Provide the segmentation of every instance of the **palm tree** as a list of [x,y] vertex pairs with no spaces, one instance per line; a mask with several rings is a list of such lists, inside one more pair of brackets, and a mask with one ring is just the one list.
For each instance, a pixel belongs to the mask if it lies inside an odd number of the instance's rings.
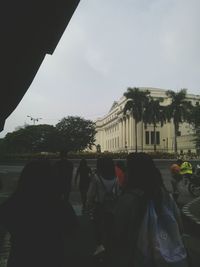
[[171,90],[168,90],[166,93],[167,96],[171,98],[171,104],[168,105],[166,109],[166,114],[169,122],[172,118],[173,121],[174,127],[174,152],[177,153],[177,137],[179,129],[179,124],[183,122],[188,121],[189,123],[190,119],[189,116],[192,106],[190,102],[186,100],[186,93],[187,93],[186,89],[182,89],[178,92],[177,93]]
[[159,124],[160,122],[161,128],[166,121],[165,112],[165,107],[160,105],[160,104],[163,100],[163,98],[154,99],[151,97],[145,110],[144,114],[144,118],[145,128],[147,127],[147,124],[153,124],[154,136],[154,151],[156,151],[156,146],[157,142],[156,137],[156,129],[158,122]]
[[127,99],[127,101],[124,108],[124,114],[126,114],[129,110],[132,115],[135,121],[135,152],[137,152],[137,126],[139,122],[143,120],[143,115],[145,106],[148,101],[148,97],[150,93],[148,90],[142,91],[139,90],[139,88],[128,88],[124,95]]

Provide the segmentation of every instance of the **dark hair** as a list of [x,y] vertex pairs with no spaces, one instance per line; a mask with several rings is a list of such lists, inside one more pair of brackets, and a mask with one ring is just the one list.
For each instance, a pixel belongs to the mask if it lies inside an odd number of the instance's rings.
[[179,165],[181,165],[183,162],[183,160],[181,159],[177,159],[176,163]]
[[60,156],[60,158],[67,158],[68,156],[68,150],[64,149],[66,150],[62,149],[64,150],[61,150],[59,154]]
[[114,178],[115,176],[115,172],[114,163],[112,159],[113,158],[111,158],[107,156],[102,156],[97,159],[96,166],[97,170],[97,174],[101,175],[102,177],[108,180],[110,180]]
[[87,162],[86,159],[83,158],[83,160],[82,158],[79,164],[79,166],[82,170],[83,167],[83,169],[87,168],[88,164],[87,166]]
[[44,201],[44,202],[55,199],[60,197],[60,188],[59,181],[56,177],[54,169],[50,161],[45,159],[46,160],[34,160],[27,163],[22,171],[20,176],[15,194],[24,198],[24,196],[27,200],[34,201]]
[[164,190],[164,185],[162,179],[160,171],[159,171],[151,157],[147,154],[142,152],[138,153],[130,153],[127,157],[127,179],[128,177],[127,188],[137,189],[135,188],[137,188],[142,190],[147,200],[153,200],[155,204],[157,211],[160,210],[161,206],[162,198],[162,187]]

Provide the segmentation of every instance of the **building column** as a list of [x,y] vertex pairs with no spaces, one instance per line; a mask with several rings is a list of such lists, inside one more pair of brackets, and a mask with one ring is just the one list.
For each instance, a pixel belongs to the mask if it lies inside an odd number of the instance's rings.
[[128,115],[127,120],[127,146],[129,150],[130,147],[130,118]]
[[123,133],[122,128],[123,130],[122,126],[123,128],[123,122],[121,118],[119,121],[119,149],[122,149],[122,143]]
[[123,150],[125,150],[126,140],[126,117],[122,120],[124,121],[123,130]]
[[133,118],[134,117],[130,116],[130,146],[132,150],[133,148]]
[[129,123],[128,122],[128,118],[126,115],[126,143],[127,149],[129,145],[128,138],[129,133],[128,130],[129,130],[128,127]]

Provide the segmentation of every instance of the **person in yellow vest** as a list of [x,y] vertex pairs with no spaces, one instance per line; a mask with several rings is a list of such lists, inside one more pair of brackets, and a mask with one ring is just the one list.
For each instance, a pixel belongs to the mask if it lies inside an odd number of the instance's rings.
[[187,182],[191,177],[193,173],[193,167],[191,163],[187,161],[185,161],[181,164],[180,169],[180,173],[184,180],[185,184],[186,186],[187,184]]

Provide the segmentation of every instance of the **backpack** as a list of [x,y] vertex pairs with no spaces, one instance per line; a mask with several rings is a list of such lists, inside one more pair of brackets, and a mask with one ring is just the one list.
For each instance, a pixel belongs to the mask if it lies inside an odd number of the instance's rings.
[[[187,254],[182,238],[179,231],[179,227],[177,221],[171,208],[163,203],[162,211],[161,214],[157,215],[153,201],[149,201],[148,205],[140,228],[134,256],[134,267],[173,267],[188,267],[188,263]],[[173,201],[172,199],[169,201]]]
[[114,212],[118,198],[116,190],[117,183],[116,185],[116,179],[114,182],[111,189],[112,190],[108,190],[101,177],[99,175],[98,177],[99,179],[105,191],[105,192],[102,204],[102,208],[105,213],[109,213],[114,215]]

